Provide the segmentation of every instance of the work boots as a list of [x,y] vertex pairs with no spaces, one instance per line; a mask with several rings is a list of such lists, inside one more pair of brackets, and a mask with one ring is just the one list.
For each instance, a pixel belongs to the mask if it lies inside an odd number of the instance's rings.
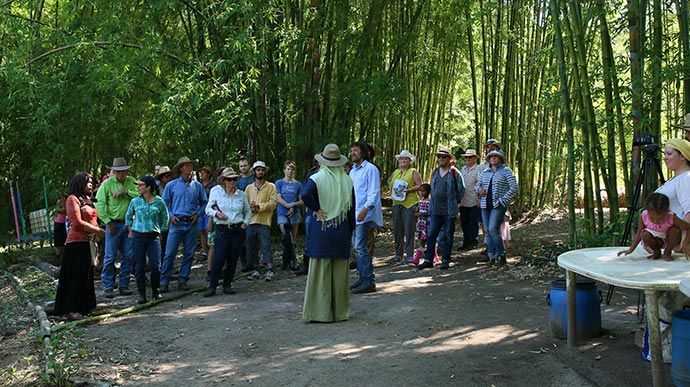
[[137,278],[136,281],[137,288],[139,296],[137,303],[139,304],[143,304],[147,302],[146,293],[146,279],[147,278],[143,277],[141,278]]
[[152,300],[156,300],[162,298],[159,287],[160,287],[160,273],[156,273],[152,272],[151,275]]

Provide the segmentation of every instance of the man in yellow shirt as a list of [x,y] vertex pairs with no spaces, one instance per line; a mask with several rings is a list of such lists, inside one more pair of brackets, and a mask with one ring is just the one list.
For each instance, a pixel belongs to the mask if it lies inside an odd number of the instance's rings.
[[[267,171],[267,165],[262,161],[256,161],[252,167],[254,175],[254,182],[248,185],[245,190],[250,206],[252,213],[250,224],[247,230],[246,249],[247,247],[247,266],[256,265],[258,258],[258,252],[257,239],[261,247],[261,264],[266,266],[267,270],[264,279],[269,282],[274,278],[273,267],[273,261],[270,243],[270,229],[273,213],[277,204],[277,198],[276,189],[274,184],[265,180],[265,174]],[[260,279],[261,273],[258,266],[247,279],[251,280]]]

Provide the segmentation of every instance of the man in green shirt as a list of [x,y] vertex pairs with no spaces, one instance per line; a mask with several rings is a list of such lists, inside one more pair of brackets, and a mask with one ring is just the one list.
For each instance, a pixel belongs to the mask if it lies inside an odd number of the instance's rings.
[[133,294],[129,289],[129,279],[133,264],[131,241],[128,237],[128,231],[124,220],[131,200],[138,195],[134,177],[127,176],[127,172],[131,167],[122,156],[114,159],[113,164],[110,168],[114,174],[102,183],[97,192],[95,206],[98,211],[99,219],[106,225],[104,262],[101,276],[105,298],[114,298],[115,264],[116,256],[119,249],[121,256],[120,274],[118,282],[119,293],[124,296]]

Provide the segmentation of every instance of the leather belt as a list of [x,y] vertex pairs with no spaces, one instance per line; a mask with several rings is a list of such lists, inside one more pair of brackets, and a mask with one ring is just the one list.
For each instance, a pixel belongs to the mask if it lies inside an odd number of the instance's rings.
[[185,222],[189,222],[193,221],[193,216],[189,216],[187,217],[178,217],[178,221]]
[[237,223],[233,224],[218,224],[217,227],[224,227],[230,229],[240,228],[241,227],[243,223]]

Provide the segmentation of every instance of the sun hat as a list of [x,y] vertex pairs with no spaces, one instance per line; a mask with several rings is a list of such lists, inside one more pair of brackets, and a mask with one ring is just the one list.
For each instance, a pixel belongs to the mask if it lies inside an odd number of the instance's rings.
[[399,155],[395,155],[396,160],[398,160],[402,157],[405,157],[409,159],[411,163],[415,161],[416,159],[416,157],[407,150],[402,150]]
[[219,176],[219,179],[223,179],[223,182],[225,179],[232,178],[238,178],[239,176],[232,167],[226,167]]
[[469,148],[467,149],[466,149],[465,153],[461,154],[462,157],[476,157],[478,156],[476,150]]
[[315,155],[314,158],[322,165],[336,167],[346,164],[348,160],[346,156],[342,155],[339,148],[337,144],[327,144],[321,153]]
[[683,129],[687,131],[690,131],[690,113],[687,113],[685,117],[684,123],[681,127],[681,125],[671,125],[672,127],[679,128]]
[[444,155],[449,156],[451,160],[455,159],[455,157],[452,153],[450,148],[442,145],[440,145],[435,155],[437,156],[440,155]]
[[686,160],[690,161],[690,144],[687,140],[683,139],[674,138],[669,140],[665,145],[674,149],[681,153],[681,154]]
[[257,160],[259,161],[254,162],[251,168],[252,172],[253,171],[258,167],[261,167],[265,169],[267,172],[268,168],[267,166],[263,161]]
[[500,150],[502,147],[499,141],[495,139],[488,139],[483,145],[485,148],[490,145],[492,145],[497,146]]
[[192,160],[185,156],[179,158],[177,163],[175,165],[172,170],[175,174],[179,174],[179,170],[181,166],[188,163],[192,163],[195,167],[198,165],[198,160]]
[[161,166],[158,171],[158,173],[153,176],[154,179],[159,180],[161,179],[159,178],[166,174],[172,174],[172,173],[171,169],[167,166]]
[[152,192],[156,192],[155,191],[157,187],[156,182],[154,177],[149,175],[145,175],[140,178],[141,179],[135,180],[135,184],[140,185],[146,185],[150,187]]
[[113,161],[113,165],[108,167],[108,168],[114,171],[125,171],[131,168],[131,165],[127,165],[126,159],[123,157],[116,157]]
[[488,152],[485,157],[485,160],[488,161],[490,157],[494,156],[498,156],[501,157],[503,163],[507,162],[506,161],[505,156],[503,152],[499,150],[493,150],[489,152]]
[[212,172],[209,166],[204,166],[199,169],[199,172],[204,171],[206,171],[207,172],[209,176],[213,173]]

